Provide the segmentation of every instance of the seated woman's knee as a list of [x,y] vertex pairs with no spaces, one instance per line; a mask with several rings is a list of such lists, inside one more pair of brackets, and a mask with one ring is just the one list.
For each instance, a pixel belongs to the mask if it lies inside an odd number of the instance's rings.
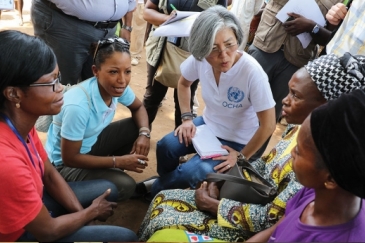
[[118,193],[118,197],[117,201],[123,201],[129,199],[133,194],[135,190],[136,184],[135,180],[132,177],[128,176],[125,176],[121,177],[115,179],[117,180],[113,180],[117,188]]

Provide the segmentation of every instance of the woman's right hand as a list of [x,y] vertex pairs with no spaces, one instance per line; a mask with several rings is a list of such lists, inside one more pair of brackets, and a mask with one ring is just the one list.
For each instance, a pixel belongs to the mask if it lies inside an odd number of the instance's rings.
[[100,221],[105,222],[109,217],[113,215],[114,211],[112,210],[117,207],[117,203],[115,202],[110,202],[105,199],[110,193],[112,189],[108,189],[101,195],[95,199],[93,201],[90,207],[94,210],[95,210],[97,215],[95,218],[96,219]]
[[196,131],[196,127],[193,122],[192,120],[186,120],[177,128],[176,129],[174,133],[174,136],[179,136],[179,142],[182,143],[184,142],[187,148],[191,143],[192,139],[195,135]]
[[176,10],[174,10],[169,14],[171,15],[166,15],[165,21],[163,22],[165,22],[175,17],[176,13]]
[[[115,157],[116,159],[116,167],[122,169],[128,170],[129,171],[133,171],[138,173],[142,173],[144,168],[145,169],[148,165],[148,162],[147,164],[148,159],[146,156],[138,154],[128,154],[130,155],[125,155],[117,157]],[[144,164],[141,164],[140,160],[144,161]]]

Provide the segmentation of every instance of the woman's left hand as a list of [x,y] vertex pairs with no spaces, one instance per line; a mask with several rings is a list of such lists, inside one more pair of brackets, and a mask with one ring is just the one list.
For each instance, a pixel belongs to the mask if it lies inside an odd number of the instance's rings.
[[222,148],[228,150],[229,154],[226,156],[221,156],[213,158],[213,160],[224,160],[223,162],[214,167],[214,170],[218,172],[216,173],[224,173],[224,172],[229,170],[230,169],[236,164],[238,152],[235,150],[226,145],[222,145]]
[[140,135],[134,143],[132,150],[132,151],[129,153],[134,154],[134,153],[146,156],[148,155],[150,148],[150,139],[143,135]]

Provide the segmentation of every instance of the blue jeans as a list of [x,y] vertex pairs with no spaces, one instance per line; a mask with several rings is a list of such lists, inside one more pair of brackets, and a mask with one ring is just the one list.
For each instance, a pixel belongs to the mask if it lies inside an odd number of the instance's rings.
[[[128,229],[116,226],[100,225],[95,225],[91,226],[83,226],[75,232],[63,238],[58,240],[59,242],[90,241],[106,242],[109,241],[124,241],[129,242],[134,241],[138,241],[138,239],[134,232]],[[90,206],[93,200],[105,192],[109,188],[111,189],[111,193],[106,199],[109,201],[116,201],[118,197],[118,190],[114,184],[106,180],[89,180],[91,181],[69,182],[69,185],[84,208]],[[69,213],[44,190],[43,202],[53,218]],[[25,232],[17,241],[38,241],[30,232]]]
[[[214,167],[224,161],[218,160],[208,159],[202,160],[198,154],[195,154],[190,160],[183,164],[179,164],[179,157],[187,154],[196,153],[196,151],[191,143],[187,148],[184,143],[180,143],[177,137],[174,136],[174,132],[171,132],[158,141],[156,150],[157,164],[157,171],[160,177],[152,184],[151,194],[154,196],[159,192],[166,189],[178,189],[176,188],[184,189],[189,187],[194,189],[197,183],[203,181],[208,173],[215,173]],[[240,151],[244,148],[245,145],[218,138],[223,145],[227,145],[235,150]],[[193,120],[193,123],[197,126],[201,125],[205,123],[202,117],[198,117]]]

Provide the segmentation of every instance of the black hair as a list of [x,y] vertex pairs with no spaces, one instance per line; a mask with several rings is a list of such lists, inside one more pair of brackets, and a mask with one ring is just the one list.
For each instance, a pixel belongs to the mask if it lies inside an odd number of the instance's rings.
[[20,87],[24,87],[35,82],[44,75],[50,73],[55,69],[57,62],[56,56],[52,50],[45,42],[38,38],[15,30],[6,30],[4,31],[0,31],[0,71],[0,108],[3,107],[5,100],[3,93],[6,87],[11,86]]
[[113,53],[117,52],[126,53],[130,56],[129,46],[129,42],[121,38],[108,38],[110,39],[105,39],[98,42],[100,43],[95,43],[91,44],[90,53],[90,54],[94,56],[94,65],[99,69],[106,59],[108,59]]

